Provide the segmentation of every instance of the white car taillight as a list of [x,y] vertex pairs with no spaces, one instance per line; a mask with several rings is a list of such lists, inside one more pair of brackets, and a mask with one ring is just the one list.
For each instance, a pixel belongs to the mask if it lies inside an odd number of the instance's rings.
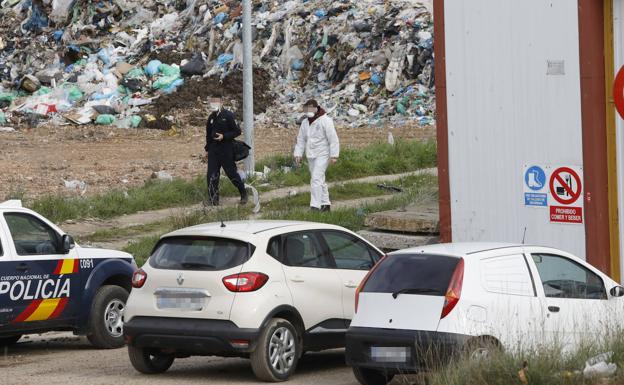
[[145,284],[147,277],[147,275],[144,270],[140,269],[133,273],[132,280],[132,287],[135,288],[141,288]]
[[445,318],[454,308],[460,300],[463,282],[464,272],[464,262],[463,257],[457,264],[453,273],[450,281],[449,286],[445,295],[445,300],[443,309],[441,315],[441,319]]
[[268,276],[262,273],[251,272],[249,273],[242,273],[229,276],[222,279],[223,283],[228,290],[232,292],[251,292],[255,291],[259,289],[266,284],[269,278]]

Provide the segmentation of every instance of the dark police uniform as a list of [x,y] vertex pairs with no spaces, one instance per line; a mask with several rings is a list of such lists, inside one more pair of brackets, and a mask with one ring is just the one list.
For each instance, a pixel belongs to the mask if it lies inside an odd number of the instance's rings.
[[[207,178],[209,198],[209,202],[214,205],[219,204],[219,181],[221,168],[223,168],[227,176],[241,194],[241,198],[246,197],[246,193],[244,185],[238,172],[234,158],[233,140],[237,137],[241,135],[241,130],[236,121],[233,113],[222,108],[219,112],[213,112],[208,119],[206,129],[206,144],[205,149],[208,153],[208,167]],[[223,134],[222,142],[214,139],[217,134]]]

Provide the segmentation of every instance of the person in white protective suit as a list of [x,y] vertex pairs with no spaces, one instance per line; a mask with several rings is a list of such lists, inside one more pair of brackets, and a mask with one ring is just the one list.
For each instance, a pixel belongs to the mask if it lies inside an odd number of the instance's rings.
[[319,105],[317,101],[310,100],[305,103],[303,107],[306,117],[301,124],[294,152],[295,163],[300,166],[304,153],[306,154],[311,175],[311,199],[310,206],[311,210],[330,211],[331,205],[328,188],[326,183],[325,172],[330,164],[335,164],[338,160],[340,148],[338,136],[333,121]]

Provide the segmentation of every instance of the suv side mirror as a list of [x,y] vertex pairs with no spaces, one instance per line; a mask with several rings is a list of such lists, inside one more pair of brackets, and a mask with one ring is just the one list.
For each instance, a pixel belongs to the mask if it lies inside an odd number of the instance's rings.
[[68,254],[70,250],[74,248],[75,246],[75,242],[73,238],[69,235],[66,234],[62,236],[61,243],[62,253],[64,254]]
[[616,298],[623,297],[624,295],[624,287],[620,286],[614,286],[610,291],[611,296]]

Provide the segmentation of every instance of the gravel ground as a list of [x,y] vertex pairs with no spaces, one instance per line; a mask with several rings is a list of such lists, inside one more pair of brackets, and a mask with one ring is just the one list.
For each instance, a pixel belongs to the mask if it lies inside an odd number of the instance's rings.
[[[249,362],[243,359],[228,359],[212,357],[195,357],[177,360],[167,373],[153,376],[141,375],[133,369],[129,362],[125,348],[114,350],[94,350],[84,337],[77,337],[69,333],[49,333],[39,336],[26,336],[17,345],[5,350],[0,358],[0,383],[5,384],[132,384],[207,384],[214,385],[259,383],[254,377]],[[296,374],[288,385],[310,385],[315,384],[358,385],[351,371],[344,363],[344,350],[334,350],[329,352],[306,354],[300,363]]]

